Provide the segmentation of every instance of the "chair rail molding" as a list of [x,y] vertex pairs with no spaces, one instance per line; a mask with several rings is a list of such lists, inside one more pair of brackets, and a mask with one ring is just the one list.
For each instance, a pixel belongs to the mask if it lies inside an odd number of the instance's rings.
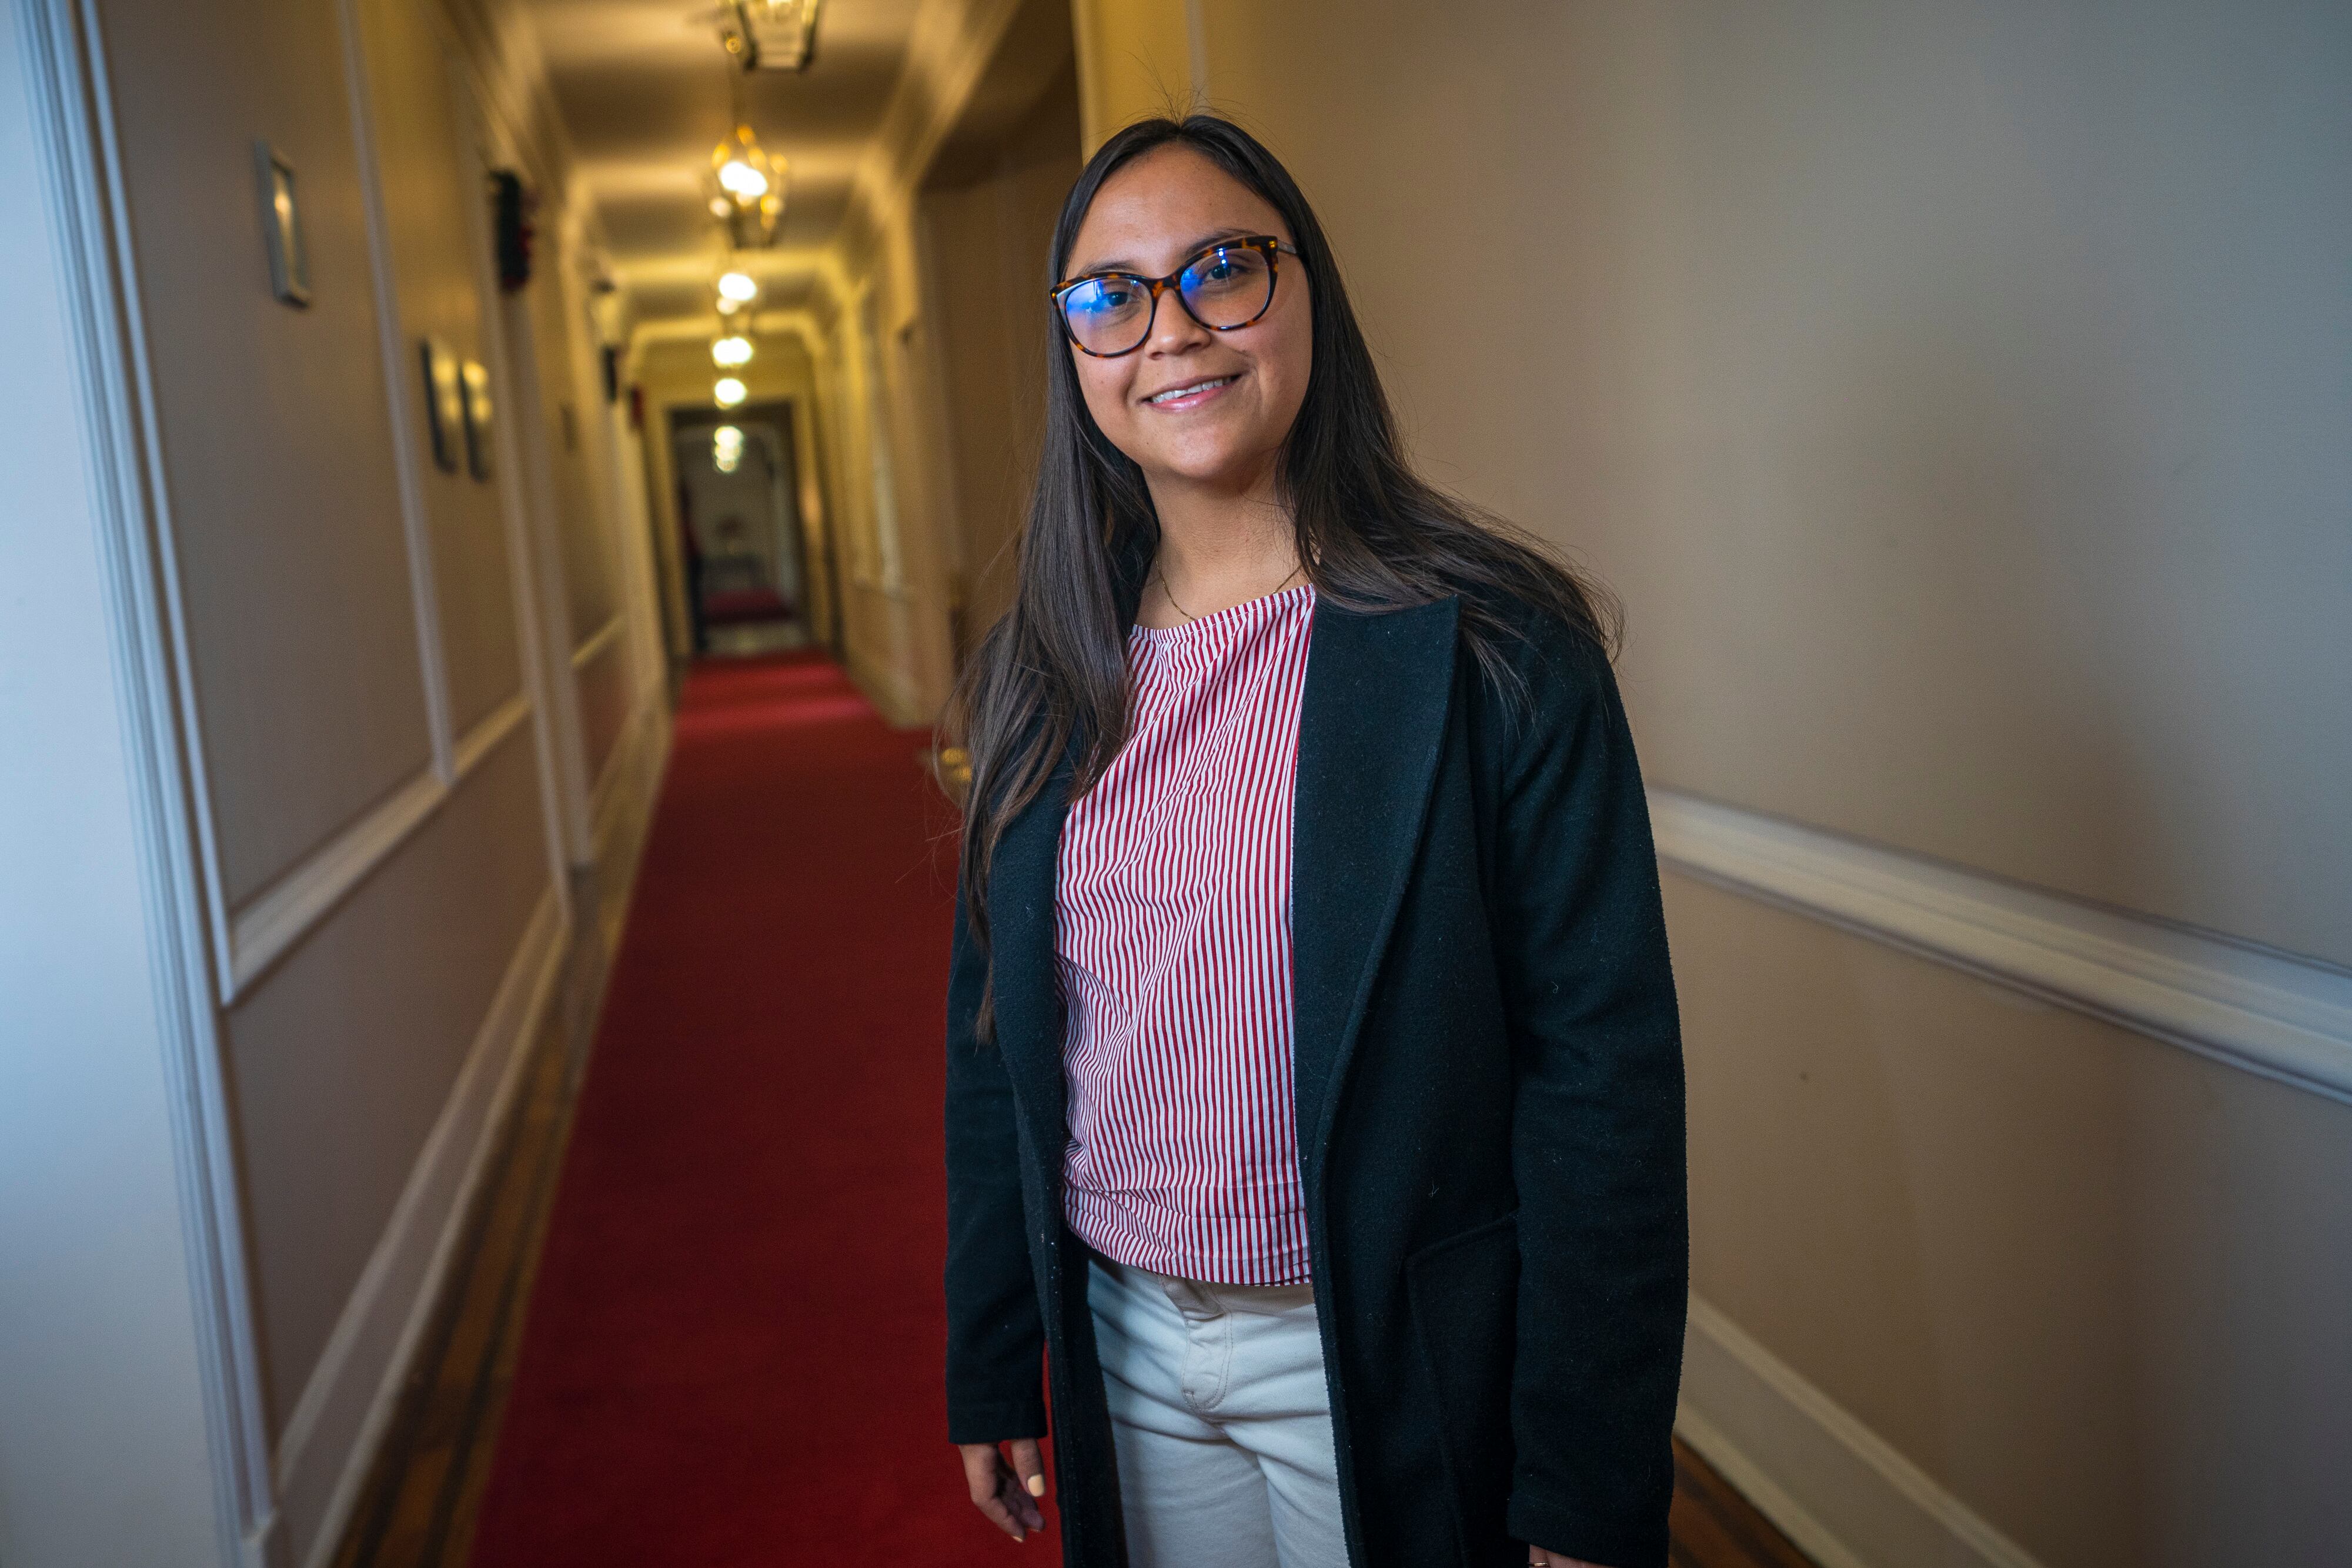
[[228,906],[216,867],[207,862],[208,897],[218,917],[222,1006],[231,1006],[445,807],[500,744],[522,731],[534,708],[527,691],[512,695],[457,739],[446,770],[437,763],[413,778],[313,851],[239,907]]
[[1652,788],[1649,799],[1659,859],[1671,869],[1946,963],[2263,1076],[2339,1101],[2352,1103],[2352,974],[2321,962],[2016,883],[1924,857],[1669,789]]

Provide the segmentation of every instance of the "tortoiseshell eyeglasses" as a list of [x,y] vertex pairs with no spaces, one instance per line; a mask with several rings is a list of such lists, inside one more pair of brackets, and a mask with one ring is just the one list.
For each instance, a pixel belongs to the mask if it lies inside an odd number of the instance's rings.
[[1158,279],[1127,272],[1098,272],[1055,286],[1049,293],[1066,337],[1083,352],[1095,357],[1117,357],[1136,350],[1149,339],[1160,292],[1172,289],[1188,315],[1202,327],[1217,331],[1232,331],[1256,322],[1272,305],[1280,255],[1299,256],[1294,246],[1267,235],[1221,241],[1196,253],[1175,273]]

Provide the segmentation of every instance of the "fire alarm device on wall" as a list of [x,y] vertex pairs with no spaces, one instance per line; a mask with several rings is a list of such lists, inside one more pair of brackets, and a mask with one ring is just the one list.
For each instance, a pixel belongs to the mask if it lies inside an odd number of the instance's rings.
[[493,208],[495,249],[500,286],[507,292],[518,291],[530,281],[532,266],[531,248],[535,232],[530,220],[533,199],[519,174],[510,170],[496,170],[489,176]]

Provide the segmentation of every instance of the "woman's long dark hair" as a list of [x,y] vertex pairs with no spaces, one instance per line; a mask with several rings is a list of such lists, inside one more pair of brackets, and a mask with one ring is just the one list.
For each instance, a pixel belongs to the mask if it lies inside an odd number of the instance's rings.
[[[1500,646],[1514,632],[1491,605],[1508,599],[1559,616],[1612,652],[1616,633],[1614,601],[1530,535],[1437,490],[1412,471],[1400,451],[1392,415],[1322,228],[1288,172],[1256,139],[1221,117],[1144,120],[1118,132],[1092,156],[1065,201],[1053,237],[1047,283],[1061,279],[1074,239],[1102,183],[1137,156],[1174,145],[1199,152],[1267,202],[1285,221],[1310,283],[1312,363],[1303,402],[1280,457],[1278,494],[1293,516],[1298,553],[1318,594],[1358,612],[1397,609],[1462,594],[1461,633],[1488,677],[1513,696],[1523,696]],[[1043,789],[1074,736],[1082,747],[1070,793],[1082,794],[1097,781],[1129,736],[1130,694],[1125,644],[1160,538],[1156,514],[1140,468],[1107,439],[1090,414],[1058,325],[1045,309],[1038,322],[1050,336],[1045,434],[1019,552],[1016,600],[972,653],[951,701],[944,726],[971,758],[961,836],[961,872],[970,934],[985,948],[989,939],[988,891],[994,851],[1003,829]],[[979,1038],[992,1039],[992,986],[980,1000]]]

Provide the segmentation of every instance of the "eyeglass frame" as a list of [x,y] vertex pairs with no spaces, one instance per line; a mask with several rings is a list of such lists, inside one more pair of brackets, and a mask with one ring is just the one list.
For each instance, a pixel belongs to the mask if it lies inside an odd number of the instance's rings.
[[[1159,298],[1163,291],[1173,290],[1184,313],[1203,329],[1221,332],[1243,329],[1260,321],[1271,308],[1278,284],[1280,255],[1301,256],[1296,246],[1273,235],[1259,235],[1216,241],[1188,256],[1175,272],[1159,278],[1120,270],[1097,270],[1050,287],[1049,299],[1055,318],[1065,338],[1081,352],[1094,358],[1118,358],[1137,351],[1149,342],[1156,318]],[[1219,251],[1237,248],[1257,250],[1265,254],[1268,268],[1268,287],[1265,302],[1248,320],[1220,328],[1201,320],[1185,299],[1178,280],[1202,258]],[[1107,279],[1123,280],[1148,289],[1151,305],[1142,334],[1130,348],[1110,351],[1096,351],[1079,341],[1063,306],[1064,296],[1080,286]]]

